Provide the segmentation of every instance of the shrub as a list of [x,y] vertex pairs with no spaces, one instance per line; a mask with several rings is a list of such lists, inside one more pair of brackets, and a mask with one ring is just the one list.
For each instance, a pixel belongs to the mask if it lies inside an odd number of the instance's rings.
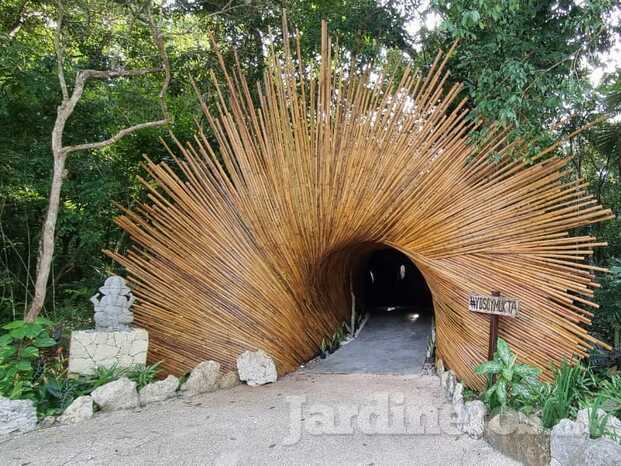
[[621,375],[617,374],[612,376],[610,379],[601,381],[600,387],[602,400],[602,408],[617,417],[621,417]]
[[136,382],[138,390],[153,381],[159,371],[159,362],[150,366],[137,366],[129,368],[121,368],[114,366],[110,368],[98,368],[92,375],[75,377],[68,373],[66,361],[61,351],[51,351],[52,348],[58,345],[57,340],[51,337],[54,324],[46,319],[40,318],[32,323],[16,320],[1,327],[5,331],[0,338],[0,395],[13,399],[30,399],[34,401],[40,417],[60,414],[77,397],[90,393],[96,388],[124,376]]
[[6,331],[0,338],[0,394],[11,399],[37,399],[37,379],[44,373],[47,362],[43,355],[44,351],[57,345],[57,341],[51,337],[52,321],[40,318],[33,322],[26,322],[22,320],[17,320],[4,325],[2,329]]
[[493,360],[482,363],[475,370],[476,374],[487,375],[491,380],[495,375],[496,381],[485,390],[483,399],[491,411],[499,408],[510,407],[518,409],[535,397],[539,384],[538,377],[540,373],[539,369],[523,364],[518,364],[516,355],[511,351],[507,342],[499,338]]
[[542,410],[542,420],[545,427],[551,428],[562,419],[567,418],[574,418],[579,408],[587,404],[593,397],[598,384],[595,375],[590,370],[579,363],[573,364],[564,360],[559,368],[554,371],[554,382],[546,387],[541,396]]

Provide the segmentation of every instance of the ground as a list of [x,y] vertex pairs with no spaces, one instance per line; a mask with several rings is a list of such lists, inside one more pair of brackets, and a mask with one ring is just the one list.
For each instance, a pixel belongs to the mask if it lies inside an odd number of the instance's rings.
[[189,399],[170,400],[138,410],[96,414],[94,419],[75,425],[54,427],[0,441],[0,463],[20,465],[102,464],[270,464],[325,464],[394,465],[398,464],[451,465],[516,465],[481,440],[473,440],[460,433],[453,424],[451,403],[445,399],[438,377],[421,375],[430,328],[430,314],[416,318],[414,309],[401,309],[394,312],[373,312],[357,338],[323,360],[316,360],[274,384],[258,387],[241,386]]
[[384,310],[372,312],[367,323],[362,329],[358,337],[326,358],[308,366],[305,370],[318,373],[354,373],[411,375],[420,374],[425,361],[428,338],[431,332],[431,310],[422,311],[415,308],[400,308],[389,312]]
[[358,374],[317,374],[298,372],[285,377],[274,384],[258,387],[241,386],[196,397],[190,400],[175,399],[152,405],[140,410],[101,413],[91,420],[75,425],[53,427],[23,435],[14,436],[0,443],[0,462],[4,465],[119,464],[336,464],[393,465],[397,464],[488,465],[515,465],[483,441],[456,434],[449,421],[450,404],[445,400],[437,377]]

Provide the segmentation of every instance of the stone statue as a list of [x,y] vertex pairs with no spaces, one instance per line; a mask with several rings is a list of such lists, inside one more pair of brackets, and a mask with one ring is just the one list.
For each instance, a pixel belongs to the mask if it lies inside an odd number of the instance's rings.
[[114,275],[106,279],[103,286],[98,290],[100,291],[89,300],[94,304],[95,312],[94,317],[96,326],[96,330],[110,331],[125,330],[129,330],[129,325],[133,320],[133,314],[130,310],[135,298],[122,277]]

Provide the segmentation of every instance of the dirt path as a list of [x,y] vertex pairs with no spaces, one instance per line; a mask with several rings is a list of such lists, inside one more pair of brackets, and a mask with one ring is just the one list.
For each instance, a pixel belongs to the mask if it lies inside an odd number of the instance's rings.
[[99,414],[93,419],[77,425],[54,427],[0,441],[0,464],[30,465],[93,464],[288,464],[330,464],[393,465],[397,464],[444,465],[511,465],[515,463],[496,452],[483,441],[477,441],[455,433],[450,423],[450,406],[443,398],[436,376],[344,375],[296,373],[268,386],[252,388],[245,385],[187,400],[177,399],[134,411]]
[[343,373],[416,375],[421,373],[425,361],[428,338],[431,332],[431,313],[426,314],[419,318],[416,309],[410,310],[397,310],[390,312],[377,312],[371,314],[368,321],[356,339],[343,346],[325,359],[315,361],[304,369],[308,372],[323,373]]

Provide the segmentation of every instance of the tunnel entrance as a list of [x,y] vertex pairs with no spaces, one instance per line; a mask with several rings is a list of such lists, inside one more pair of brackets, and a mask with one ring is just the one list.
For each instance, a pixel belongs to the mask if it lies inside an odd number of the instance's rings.
[[358,279],[360,283],[358,290],[361,302],[366,312],[391,312],[398,311],[402,312],[417,311],[419,315],[432,315],[432,296],[423,276],[411,260],[404,254],[397,250],[390,248],[384,248],[371,253],[359,273]]
[[433,356],[433,303],[431,293],[423,276],[414,263],[404,254],[395,249],[383,247],[379,249],[373,249],[361,259],[352,274],[352,293],[356,312],[366,314],[366,322],[355,339],[325,358],[306,368],[309,372],[330,373],[420,374]]

